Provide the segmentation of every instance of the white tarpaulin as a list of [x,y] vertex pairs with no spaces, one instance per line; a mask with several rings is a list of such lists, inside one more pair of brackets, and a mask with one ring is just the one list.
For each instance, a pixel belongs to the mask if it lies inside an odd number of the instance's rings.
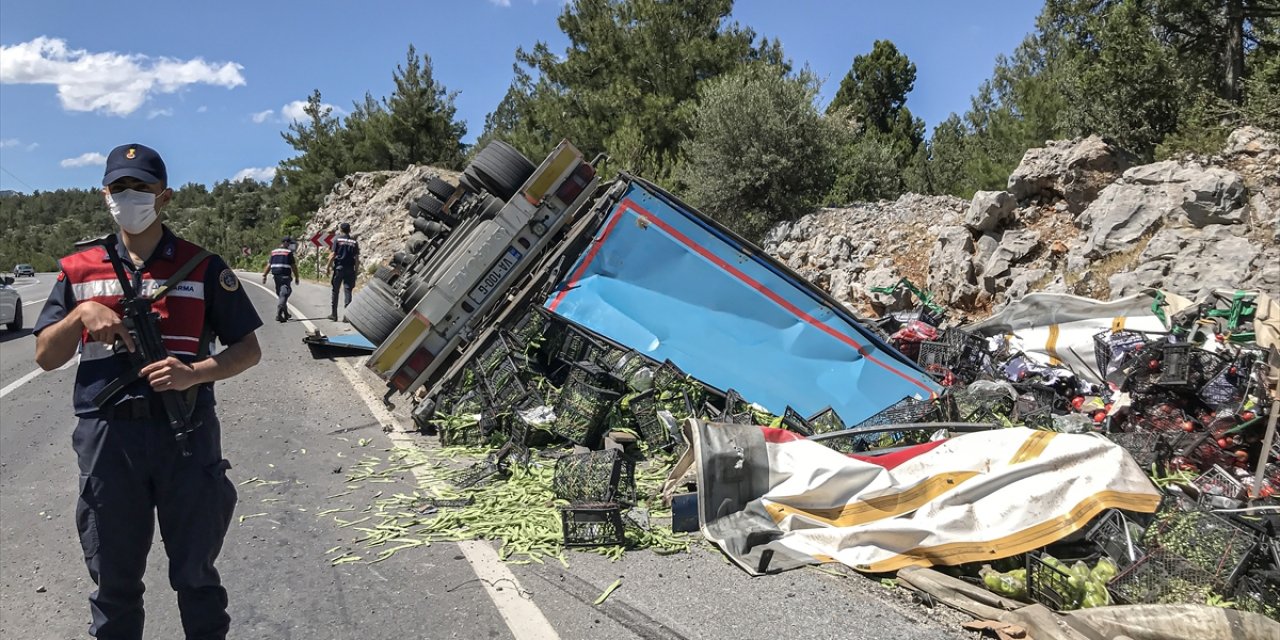
[[[1102,383],[1094,353],[1094,336],[1101,332],[1127,330],[1159,333],[1168,332],[1168,325],[1155,312],[1158,307],[1168,318],[1190,305],[1191,301],[1176,295],[1149,290],[1144,293],[1108,302],[1064,294],[1033,293],[1011,303],[998,313],[980,322],[964,327],[966,331],[984,335],[1012,335],[1023,353],[1042,364],[1067,367],[1076,374],[1095,383]],[[1157,294],[1164,297],[1157,307]]]
[[1153,513],[1161,496],[1127,452],[1104,438],[1013,428],[968,434],[873,458],[850,457],[784,430],[691,421],[692,453],[698,476],[698,498],[703,534],[746,570],[755,573],[835,560],[863,572],[888,572],[908,566],[950,565],[998,559],[1045,546],[1083,528],[1104,509],[1114,508]]

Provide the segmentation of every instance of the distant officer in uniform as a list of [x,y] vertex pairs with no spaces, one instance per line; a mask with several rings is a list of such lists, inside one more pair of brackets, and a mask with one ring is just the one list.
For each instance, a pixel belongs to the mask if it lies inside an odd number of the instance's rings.
[[[80,466],[76,522],[87,568],[98,589],[89,598],[92,620],[89,633],[99,638],[138,639],[144,637],[143,581],[157,517],[186,639],[225,639],[230,625],[227,594],[214,567],[236,504],[236,486],[225,476],[230,464],[223,458],[219,423],[215,411],[213,383],[241,373],[258,362],[261,352],[254,332],[262,323],[235,275],[221,258],[175,236],[162,222],[159,212],[171,199],[166,169],[158,153],[138,143],[112,149],[106,164],[103,195],[120,233],[115,238],[127,275],[145,296],[165,292],[154,304],[168,357],[137,370],[123,351],[137,347],[122,322],[122,290],[104,248],[98,246],[63,258],[59,275],[35,327],[37,364],[46,371],[58,368],[80,353],[73,393],[73,409],[79,419],[71,440]],[[199,427],[189,435],[183,457],[157,393],[184,391]],[[214,337],[226,347],[208,358]]]
[[345,222],[340,224],[340,232],[333,241],[333,247],[329,257],[329,264],[332,270],[332,280],[331,313],[328,319],[336,321],[338,317],[338,305],[339,287],[343,288],[345,296],[344,308],[350,305],[352,297],[352,292],[356,281],[359,250],[358,242],[349,236],[350,224]]
[[276,321],[285,323],[290,317],[287,306],[287,301],[291,294],[291,282],[299,280],[296,259],[292,249],[293,244],[291,237],[285,237],[280,247],[273,250],[270,256],[269,261],[263,273],[262,280],[265,285],[268,274],[273,275],[277,298],[277,310]]

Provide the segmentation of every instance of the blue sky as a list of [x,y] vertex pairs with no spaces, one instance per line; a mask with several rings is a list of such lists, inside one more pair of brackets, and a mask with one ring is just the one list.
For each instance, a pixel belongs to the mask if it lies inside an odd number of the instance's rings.
[[[46,0],[5,0],[0,15],[0,188],[24,191],[93,186],[99,182],[106,153],[115,145],[136,141],[159,149],[166,159],[172,183],[211,183],[241,175],[264,178],[292,151],[278,135],[312,89],[320,89],[325,102],[346,109],[367,91],[378,97],[391,93],[391,75],[410,43],[432,57],[436,79],[457,92],[458,116],[467,122],[469,142],[482,132],[484,116],[496,106],[509,84],[515,48],[544,40],[560,51],[567,42],[555,23],[563,4],[557,0],[456,0],[449,2],[225,1],[150,5],[146,12],[129,8],[143,6]],[[918,78],[907,106],[932,127],[952,112],[964,112],[975,89],[988,77],[998,54],[1011,52],[1033,27],[1040,4],[1031,0],[858,0],[737,0],[733,18],[764,36],[779,38],[797,68],[806,64],[824,80],[821,103],[831,99],[854,56],[869,51],[876,39],[891,39],[918,67]]]

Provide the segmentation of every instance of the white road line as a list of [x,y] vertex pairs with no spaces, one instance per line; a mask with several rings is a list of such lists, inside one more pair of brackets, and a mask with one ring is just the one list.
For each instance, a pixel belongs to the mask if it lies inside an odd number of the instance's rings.
[[24,307],[32,305],[47,302],[44,300],[35,300],[33,301],[24,303],[22,306]]
[[[558,640],[559,635],[533,600],[521,596],[525,591],[509,568],[501,562],[492,546],[487,541],[463,541],[458,544],[476,576],[481,579],[486,591],[516,640]],[[337,359],[336,363],[339,370],[347,379],[356,393],[364,401],[379,424],[392,427],[387,437],[398,446],[417,446],[417,442],[383,404],[377,393],[361,378],[361,374],[349,360]],[[315,331],[316,327],[293,304],[288,304],[289,311],[298,318],[308,331]],[[273,295],[274,291],[256,281],[240,278]],[[421,480],[426,480],[425,471],[414,468],[413,473]]]
[[[20,378],[0,389],[0,398],[4,397],[38,376],[42,373],[44,373],[44,369],[37,369],[32,371]],[[75,365],[79,362],[79,354],[57,369],[60,371],[65,370]]]
[[15,381],[0,389],[0,399],[6,396],[11,392],[15,390],[44,372],[44,369],[37,369],[32,371]]

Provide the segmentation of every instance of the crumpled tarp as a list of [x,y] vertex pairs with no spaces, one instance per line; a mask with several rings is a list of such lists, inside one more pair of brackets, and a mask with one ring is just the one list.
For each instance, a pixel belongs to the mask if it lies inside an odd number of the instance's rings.
[[1001,597],[984,589],[931,569],[909,568],[898,573],[899,585],[926,595],[933,601],[964,612],[981,620],[996,620],[1023,628],[1030,640],[1096,640],[1100,638],[1138,640],[1270,640],[1280,637],[1280,624],[1261,615],[1202,605],[1122,605],[1079,610],[1059,614],[1039,604],[1028,605]]
[[1161,495],[1126,451],[1102,437],[1011,428],[967,434],[926,444],[878,458],[848,456],[784,430],[690,420],[688,428],[698,481],[698,499],[703,534],[746,571],[755,574],[813,563],[837,561],[860,571],[880,573],[911,566],[952,565],[1003,558],[1042,547],[1085,527],[1107,507],[1153,513]]

